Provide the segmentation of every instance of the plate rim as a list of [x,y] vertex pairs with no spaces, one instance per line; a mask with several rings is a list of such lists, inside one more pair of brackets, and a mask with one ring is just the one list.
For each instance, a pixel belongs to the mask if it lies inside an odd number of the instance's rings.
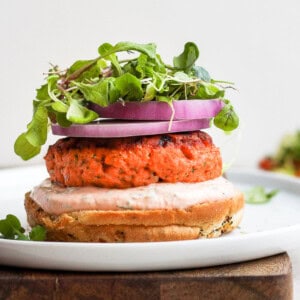
[[[47,248],[56,253],[68,252],[67,249],[73,249],[73,255],[80,251],[89,251],[90,254],[94,255],[98,252],[103,253],[110,250],[114,253],[118,251],[126,251],[127,255],[131,253],[141,253],[146,250],[148,254],[153,250],[161,249],[163,251],[171,250],[179,253],[186,247],[190,249],[201,249],[201,247],[207,249],[215,247],[229,247],[231,243],[235,245],[240,244],[244,250],[246,244],[257,240],[262,241],[266,238],[273,240],[276,236],[292,238],[296,232],[299,236],[300,228],[300,221],[295,224],[258,231],[235,234],[227,234],[218,238],[159,242],[112,243],[65,242],[27,241],[0,239],[0,246],[8,250],[14,249],[16,253],[18,248],[28,251],[32,248],[37,249],[34,251],[41,251]],[[227,171],[228,178],[237,176],[239,184],[248,183],[245,176],[253,178],[259,175],[271,181],[278,181],[283,184],[287,183],[286,191],[296,194],[296,192],[287,188],[291,185],[300,190],[300,180],[296,179],[284,174],[274,174],[270,172],[248,168],[240,168],[235,167]],[[140,266],[136,266],[130,268],[122,266],[120,267],[104,268],[98,265],[93,268],[87,266],[72,268],[71,267],[63,268],[47,266],[47,262],[44,261],[41,267],[35,263],[32,268],[37,268],[57,270],[84,271],[139,271],[170,270],[174,267],[153,268],[144,268]],[[253,259],[267,256],[294,249],[291,245],[284,247],[279,246],[278,242],[276,247],[270,248],[266,252],[265,246],[261,245],[257,248],[264,249],[264,253],[247,255]],[[9,169],[12,173],[21,169],[26,172],[29,169],[42,171],[42,165],[35,165],[18,168]],[[222,263],[216,263],[220,265],[227,263],[237,262],[245,260],[236,260],[231,257],[229,261]],[[0,250],[0,264],[7,265],[3,261],[3,256]],[[15,264],[10,263],[9,266],[25,267],[21,264]],[[200,267],[217,265],[212,263],[208,265],[200,265]],[[181,269],[186,268],[176,266],[175,269]],[[0,170],[0,174],[5,171],[7,170]],[[61,254],[62,257],[69,254]],[[189,264],[188,268],[192,267]]]

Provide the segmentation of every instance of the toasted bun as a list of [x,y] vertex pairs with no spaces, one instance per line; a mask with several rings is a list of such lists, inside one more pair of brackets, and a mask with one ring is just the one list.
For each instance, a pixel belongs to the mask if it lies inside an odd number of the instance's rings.
[[30,197],[30,192],[25,195],[25,207],[27,214],[28,221],[31,226],[40,225],[44,226],[47,230],[47,240],[52,241],[85,242],[146,242],[188,240],[192,239],[217,237],[224,233],[229,232],[239,225],[241,220],[244,204],[244,198],[242,193],[236,193],[234,196],[207,202],[191,206],[185,209],[166,209],[144,210],[111,211],[91,210],[85,210],[57,215],[53,215],[46,212]]

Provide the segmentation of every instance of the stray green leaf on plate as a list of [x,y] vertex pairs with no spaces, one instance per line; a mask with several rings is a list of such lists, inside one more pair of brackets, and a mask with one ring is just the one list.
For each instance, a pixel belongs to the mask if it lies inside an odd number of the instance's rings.
[[264,204],[269,202],[279,191],[280,190],[275,189],[268,192],[266,191],[264,187],[260,186],[256,186],[251,189],[245,192],[244,191],[245,199],[246,203],[251,204]]
[[25,230],[21,225],[19,219],[15,216],[11,214],[8,214],[5,219],[1,219],[0,222],[0,238],[6,239],[19,240],[25,240],[40,241],[45,240],[46,236],[46,229],[43,227],[39,225],[32,228],[32,229],[29,233],[29,235],[25,234]]

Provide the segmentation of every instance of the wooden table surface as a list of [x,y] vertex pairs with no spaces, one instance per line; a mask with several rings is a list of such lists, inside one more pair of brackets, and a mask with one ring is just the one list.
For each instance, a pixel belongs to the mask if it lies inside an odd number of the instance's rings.
[[189,270],[154,272],[107,273],[101,272],[92,273],[82,272],[69,272],[23,269],[0,266],[0,299],[20,299],[24,300],[47,299],[130,299],[226,299],[277,299],[293,299],[292,267],[288,256],[286,253],[254,261],[222,266]]

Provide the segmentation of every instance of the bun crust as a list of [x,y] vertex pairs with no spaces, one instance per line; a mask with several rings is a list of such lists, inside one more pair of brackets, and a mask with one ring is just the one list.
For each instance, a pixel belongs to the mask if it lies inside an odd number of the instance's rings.
[[187,209],[165,209],[143,210],[108,211],[94,210],[90,210],[67,213],[59,215],[51,215],[44,211],[30,196],[30,192],[25,195],[25,206],[28,222],[31,226],[40,225],[44,226],[47,230],[47,240],[52,241],[85,242],[149,242],[164,241],[187,240],[193,239],[217,237],[224,233],[229,232],[238,226],[241,220],[244,206],[244,197],[242,193],[237,193],[235,196],[221,200],[207,202],[188,207]]

